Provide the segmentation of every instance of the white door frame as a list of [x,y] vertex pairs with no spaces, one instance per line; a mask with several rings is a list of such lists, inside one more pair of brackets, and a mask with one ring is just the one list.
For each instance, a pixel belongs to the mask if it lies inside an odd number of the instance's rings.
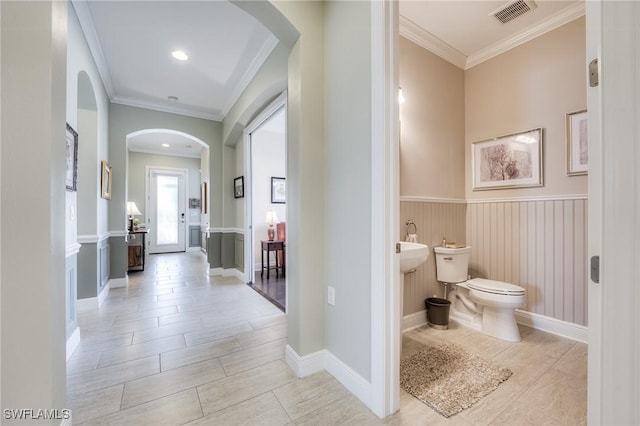
[[[166,172],[167,174],[184,175],[184,182],[185,198],[183,207],[185,214],[185,219],[183,236],[185,247],[184,251],[187,252],[189,232],[188,215],[189,210],[188,206],[189,170],[184,168],[176,168],[146,165],[145,168],[145,212],[146,216],[145,223],[151,228],[151,232],[154,232],[154,225],[157,229],[157,224],[153,223],[149,225],[148,221],[151,215],[151,202],[150,198],[151,190],[151,173],[154,171]],[[147,249],[151,248],[151,242],[152,238],[147,238]],[[151,254],[151,250],[147,251]]]
[[589,256],[600,256],[600,283],[589,281],[588,419],[588,424],[640,424],[640,275],[640,174],[637,167],[640,162],[640,79],[640,2],[586,1],[587,25],[587,61],[598,58],[600,68],[599,87],[588,89],[589,127]]
[[399,410],[399,370],[401,343],[401,298],[399,263],[394,249],[399,237],[399,106],[397,100],[399,81],[398,66],[399,62],[398,33],[398,3],[389,1],[372,1],[371,6],[371,39],[372,151],[371,186],[372,190],[371,237],[371,391],[369,406],[381,419]]
[[[243,132],[243,140],[245,193],[244,202],[245,210],[245,240],[244,267],[245,282],[253,282],[254,278],[254,240],[252,218],[252,175],[251,152],[251,134],[277,111],[284,106],[285,110],[285,130],[286,128],[286,119],[287,91],[284,91],[257,115],[247,126]],[[287,140],[286,129],[285,131],[285,145]],[[285,296],[285,301],[287,300],[288,292],[287,290]],[[285,258],[285,265],[289,262]]]

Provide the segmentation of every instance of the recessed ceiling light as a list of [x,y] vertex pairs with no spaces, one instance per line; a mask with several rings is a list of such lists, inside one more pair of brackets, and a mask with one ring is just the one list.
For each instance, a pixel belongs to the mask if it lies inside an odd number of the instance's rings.
[[178,97],[176,96],[168,96],[168,99],[171,101],[176,102],[178,101]]
[[184,51],[180,50],[177,50],[172,52],[172,56],[176,59],[181,61],[185,61],[189,59],[189,57]]
[[163,142],[162,147],[167,148],[171,147],[170,146],[169,144],[165,143],[164,144]]

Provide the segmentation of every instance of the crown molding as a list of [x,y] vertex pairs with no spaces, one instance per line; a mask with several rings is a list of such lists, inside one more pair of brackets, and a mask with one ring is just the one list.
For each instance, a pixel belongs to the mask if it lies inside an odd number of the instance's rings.
[[224,117],[218,113],[207,113],[186,108],[174,107],[169,107],[165,105],[160,105],[151,101],[146,101],[120,96],[116,96],[111,99],[112,103],[141,108],[162,112],[175,114],[221,122]]
[[465,55],[413,22],[407,18],[401,15],[399,19],[400,23],[400,35],[406,38],[454,65],[461,69],[465,69],[465,65],[467,61],[467,57]]
[[96,66],[109,99],[113,99],[115,93],[109,69],[94,25],[92,16],[87,1],[70,0],[77,17],[92,57]]
[[220,115],[224,118],[235,104],[263,65],[276,47],[279,42],[277,38],[270,34],[263,44],[260,49],[247,68],[239,82],[234,88]]
[[556,29],[568,23],[585,15],[585,6],[584,2],[578,2],[552,15],[543,22],[539,24],[532,26],[513,36],[498,42],[470,55],[467,59],[464,69],[468,69],[538,37],[546,33]]
[[495,43],[468,56],[468,57],[427,31],[404,16],[400,16],[400,35],[419,45],[425,49],[437,55],[443,59],[462,69],[466,70],[536,38],[546,33],[554,30],[585,15],[585,5],[582,1],[573,4],[551,16],[540,23],[530,27],[519,33]]

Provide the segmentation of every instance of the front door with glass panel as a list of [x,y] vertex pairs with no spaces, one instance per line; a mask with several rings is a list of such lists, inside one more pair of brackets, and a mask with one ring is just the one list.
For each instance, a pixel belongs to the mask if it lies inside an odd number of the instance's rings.
[[185,251],[186,245],[186,216],[186,170],[149,169],[149,204],[147,222],[150,229],[149,238],[149,253],[157,253],[180,252]]

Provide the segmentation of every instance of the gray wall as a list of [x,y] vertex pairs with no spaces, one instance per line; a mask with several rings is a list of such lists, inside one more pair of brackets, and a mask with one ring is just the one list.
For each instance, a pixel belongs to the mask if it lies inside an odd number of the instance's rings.
[[371,329],[371,250],[371,132],[370,7],[367,2],[326,2],[325,7],[325,185],[325,234],[324,269],[326,285],[335,287],[336,306],[325,306],[325,332],[327,349],[367,380],[371,379]]
[[[170,129],[180,131],[195,136],[209,145],[210,173],[209,181],[210,205],[210,227],[222,226],[222,187],[223,183],[222,174],[222,144],[221,137],[222,125],[218,122],[116,104],[110,104],[109,146],[109,157],[113,171],[113,178],[112,197],[109,207],[109,227],[112,232],[125,232],[127,225],[126,207],[127,195],[126,189],[128,153],[126,143],[126,136],[133,132],[146,129]],[[123,278],[126,273],[126,248],[123,237],[117,237],[123,240],[122,244],[111,241],[111,270],[112,278]]]
[[[57,1],[43,2],[0,2],[0,83],[2,90],[0,128],[0,180],[1,184],[0,225],[2,232],[0,255],[1,346],[0,385],[2,391],[1,408],[62,408],[66,407],[65,384],[66,365],[65,358],[65,184],[65,107],[67,3]],[[3,424],[19,423],[3,420]]]

